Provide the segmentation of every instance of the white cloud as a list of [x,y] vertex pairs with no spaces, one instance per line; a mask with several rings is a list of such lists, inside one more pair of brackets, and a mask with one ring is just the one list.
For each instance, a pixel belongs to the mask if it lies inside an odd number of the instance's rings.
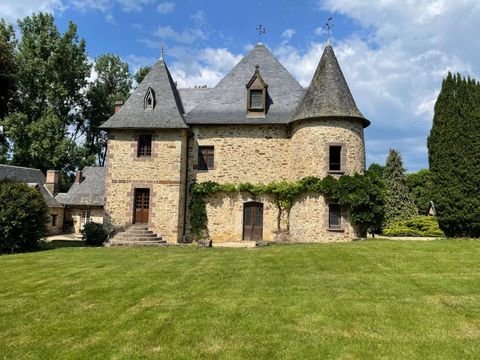
[[[366,130],[367,148],[369,161],[379,161],[379,153],[383,157],[388,151],[388,146],[398,146],[405,157],[406,163],[413,170],[420,166],[427,166],[426,139],[430,130],[434,104],[440,88],[442,79],[449,70],[478,78],[480,71],[478,56],[480,52],[480,42],[472,40],[471,34],[477,34],[480,15],[480,3],[476,0],[453,1],[443,0],[407,0],[402,2],[390,0],[324,0],[318,2],[321,9],[348,17],[364,29],[342,40],[336,40],[334,31],[332,42],[342,69],[359,108],[372,122],[372,127]],[[319,60],[324,45],[314,42],[304,52],[285,42],[273,51],[304,86],[308,84]],[[385,143],[380,140],[393,131],[396,135]],[[313,32],[319,37],[325,32],[319,27]]]
[[4,19],[10,23],[16,23],[16,21],[30,15],[34,12],[49,12],[54,13],[61,12],[66,8],[62,0],[2,0],[0,3],[0,18]]
[[289,42],[291,38],[295,35],[296,31],[294,29],[288,28],[281,34],[281,36],[284,40],[282,41],[285,43]]
[[206,37],[202,30],[197,28],[196,29],[190,28],[186,29],[179,33],[169,26],[165,27],[160,27],[155,31],[154,35],[162,40],[166,40],[170,39],[180,43],[191,44],[195,41],[199,39],[205,39]]
[[162,2],[157,5],[157,11],[162,14],[167,14],[173,12],[175,5],[175,3],[171,2]]

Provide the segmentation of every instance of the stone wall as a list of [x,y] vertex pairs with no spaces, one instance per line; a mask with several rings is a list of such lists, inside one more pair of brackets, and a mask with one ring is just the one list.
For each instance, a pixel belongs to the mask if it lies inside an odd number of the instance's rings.
[[329,212],[328,203],[322,196],[308,195],[304,195],[294,203],[290,213],[290,240],[294,242],[328,242],[349,241],[359,237],[358,229],[352,226],[350,222],[349,213],[348,209],[342,209],[341,229],[329,229]]
[[[338,119],[331,119],[329,120],[322,119],[318,120],[308,120],[296,122],[292,126],[292,146],[291,169],[292,179],[297,180],[307,176],[315,176],[322,178],[329,174],[328,168],[329,156],[329,145],[342,145],[342,173],[351,175],[356,172],[363,173],[365,169],[365,151],[363,131],[363,126],[361,121]],[[340,175],[339,171],[332,175]]]
[[[64,208],[62,207],[49,207],[48,209],[49,217],[49,221],[47,225],[47,230],[49,235],[53,235],[62,233],[63,231],[64,215]],[[56,225],[52,226],[52,215],[56,215]]]
[[[227,126],[221,125],[211,126],[192,126],[193,137],[189,140],[189,182],[196,180],[197,182],[216,181],[220,183],[235,182],[267,182],[289,178],[290,168],[290,140],[287,136],[287,126],[275,125],[260,125],[256,126],[248,125],[231,125]],[[211,170],[198,170],[198,146],[214,146],[215,169]]]
[[[188,186],[195,182],[215,181],[219,183],[238,183],[242,182],[263,183],[289,179],[290,173],[290,142],[286,126],[278,125],[260,125],[256,126],[248,125],[213,125],[209,126],[192,126],[192,135],[189,140],[188,153]],[[216,241],[242,241],[243,227],[243,204],[245,199],[240,195],[234,199],[226,196],[224,200],[219,195],[212,199],[213,205],[208,203],[207,208],[210,236]],[[198,146],[214,146],[214,170],[198,170]],[[264,225],[264,239],[272,239],[272,232],[276,230],[276,219],[275,227]],[[266,201],[264,211],[265,221],[270,218],[270,207]],[[188,222],[189,211],[187,207],[187,238],[191,239]],[[275,220],[277,215],[275,208]]]
[[80,233],[82,229],[82,211],[90,210],[90,221],[95,223],[104,224],[104,212],[103,207],[93,206],[83,206],[73,207],[67,206],[65,209],[65,225],[69,225],[69,228],[65,231],[70,232]]
[[[106,224],[112,227],[126,227],[132,224],[134,209],[134,193],[136,188],[150,188],[149,228],[161,236],[168,242],[180,242],[183,232],[184,188],[181,183],[185,176],[186,144],[187,130],[167,130],[162,129],[154,131],[128,131],[116,130],[109,133],[105,195],[105,201]],[[138,135],[152,134],[152,155],[147,157],[137,157],[137,145]]]
[[242,241],[243,237],[243,224],[244,204],[253,201],[263,203],[263,241],[273,241],[277,228],[277,221],[278,211],[276,206],[268,196],[261,196],[253,197],[248,194],[227,194],[219,193],[209,197],[207,200],[208,229],[210,238],[216,243],[227,242]]

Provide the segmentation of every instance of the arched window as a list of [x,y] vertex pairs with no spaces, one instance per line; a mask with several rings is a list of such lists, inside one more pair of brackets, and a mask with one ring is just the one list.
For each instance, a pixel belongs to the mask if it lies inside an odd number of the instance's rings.
[[153,89],[149,87],[144,98],[144,109],[147,110],[153,110],[155,106],[155,94]]

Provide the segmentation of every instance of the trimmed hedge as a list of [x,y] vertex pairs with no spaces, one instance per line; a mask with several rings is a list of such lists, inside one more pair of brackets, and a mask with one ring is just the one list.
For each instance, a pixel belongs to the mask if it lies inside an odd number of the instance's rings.
[[440,230],[437,219],[435,217],[423,216],[417,216],[408,220],[398,221],[393,223],[384,229],[383,230],[383,235],[388,236],[397,236],[440,237],[445,236],[443,232]]

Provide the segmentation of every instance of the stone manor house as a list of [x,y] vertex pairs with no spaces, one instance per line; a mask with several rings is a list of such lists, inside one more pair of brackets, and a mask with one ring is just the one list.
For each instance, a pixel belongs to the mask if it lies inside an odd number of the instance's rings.
[[[282,180],[298,180],[306,176],[324,177],[330,175],[362,173],[365,169],[364,128],[371,124],[358,110],[330,44],[326,46],[310,85],[307,89],[303,88],[262,43],[258,43],[214,88],[178,89],[163,58],[158,61],[128,99],[102,127],[108,131],[108,149],[105,179],[105,223],[123,232],[134,224],[142,224],[169,243],[188,241],[192,239],[189,222],[189,186],[195,182],[214,181],[220,183],[265,183]],[[227,242],[247,240],[276,240],[278,208],[269,196],[253,196],[248,193],[230,194],[218,193],[207,198],[208,232],[213,242]],[[295,202],[290,213],[290,240],[301,242],[332,241],[348,241],[360,235],[349,219],[349,211],[321,196],[307,195]]]

